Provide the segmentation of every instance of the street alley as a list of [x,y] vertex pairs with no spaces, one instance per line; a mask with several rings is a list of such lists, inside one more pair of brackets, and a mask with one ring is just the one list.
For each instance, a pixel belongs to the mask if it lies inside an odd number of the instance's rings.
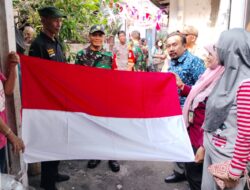
[[[121,170],[117,173],[113,173],[108,167],[108,162],[103,160],[98,167],[94,169],[87,169],[86,165],[88,161],[64,161],[60,163],[60,167],[59,169],[60,173],[65,173],[71,176],[70,180],[66,182],[58,183],[57,186],[60,190],[187,190],[188,188],[187,182],[178,183],[172,184],[166,184],[163,179],[172,172],[173,164],[166,162],[153,162],[131,161],[120,161],[121,165]],[[35,177],[30,177],[30,185],[38,190],[43,190],[39,187],[40,179],[40,175]]]

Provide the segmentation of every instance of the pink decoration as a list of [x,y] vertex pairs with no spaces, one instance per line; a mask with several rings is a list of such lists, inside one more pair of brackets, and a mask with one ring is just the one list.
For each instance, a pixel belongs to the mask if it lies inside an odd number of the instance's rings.
[[161,28],[158,22],[156,24],[156,29],[158,32]]

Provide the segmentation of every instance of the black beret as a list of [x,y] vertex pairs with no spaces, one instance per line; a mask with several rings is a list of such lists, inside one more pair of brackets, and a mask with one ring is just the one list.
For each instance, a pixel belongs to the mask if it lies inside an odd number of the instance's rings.
[[49,6],[41,8],[38,11],[39,15],[43,17],[59,18],[66,18],[66,17],[60,10],[53,6]]

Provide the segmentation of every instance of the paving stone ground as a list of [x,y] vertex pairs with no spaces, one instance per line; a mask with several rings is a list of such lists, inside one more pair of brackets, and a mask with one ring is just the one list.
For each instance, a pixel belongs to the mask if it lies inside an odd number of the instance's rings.
[[[98,167],[94,169],[87,169],[86,165],[88,161],[78,160],[73,161],[61,161],[59,169],[60,172],[71,176],[70,180],[66,182],[62,182],[57,184],[58,190],[189,190],[187,182],[176,183],[172,184],[167,184],[163,181],[165,177],[171,174],[173,166],[173,163],[163,162],[153,162],[131,161],[120,161],[121,169],[119,173],[114,173],[109,169],[107,161],[102,161]],[[40,176],[36,176],[34,177],[29,177],[29,182],[31,186],[38,190],[42,190],[39,186],[40,180]]]

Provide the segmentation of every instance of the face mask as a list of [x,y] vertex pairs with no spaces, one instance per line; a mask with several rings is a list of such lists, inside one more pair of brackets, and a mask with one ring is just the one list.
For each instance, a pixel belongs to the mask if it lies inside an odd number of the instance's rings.
[[158,46],[161,47],[162,46],[162,42],[158,42]]

